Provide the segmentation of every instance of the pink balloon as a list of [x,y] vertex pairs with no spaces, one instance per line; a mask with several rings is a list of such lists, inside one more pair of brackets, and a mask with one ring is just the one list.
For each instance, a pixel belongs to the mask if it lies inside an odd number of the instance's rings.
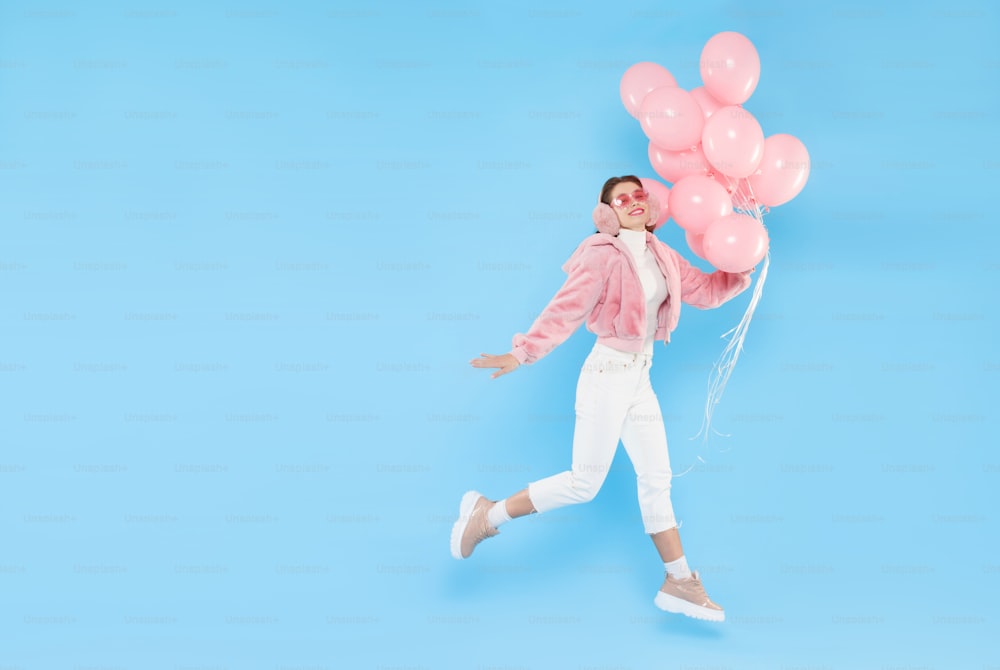
[[754,198],[760,203],[769,207],[781,205],[793,199],[802,189],[807,182],[810,171],[810,161],[808,151],[802,142],[792,135],[784,134],[776,134],[765,139],[762,160],[759,167],[748,179]]
[[732,213],[733,209],[731,198],[728,192],[710,176],[693,175],[678,181],[671,192],[671,213],[676,223],[685,230],[697,234],[703,233],[715,221]]
[[643,186],[657,201],[659,205],[659,212],[657,218],[653,221],[654,225],[654,230],[663,225],[670,216],[669,201],[671,190],[665,185],[654,179],[642,177],[640,179]]
[[686,231],[685,234],[685,239],[692,252],[699,257],[705,259],[705,254],[703,246],[703,235],[696,234]]
[[712,97],[704,87],[698,87],[691,90],[692,95],[701,108],[706,119],[710,118],[715,111],[726,105]]
[[677,83],[672,74],[665,68],[655,63],[649,62],[639,62],[628,68],[622,77],[620,84],[620,94],[623,104],[630,115],[637,117],[642,100],[649,92],[657,88],[667,86],[677,87]]
[[650,140],[662,148],[675,151],[691,148],[699,143],[705,121],[701,109],[690,93],[676,86],[667,86],[650,91],[641,102],[638,115],[643,131]]
[[747,177],[757,169],[763,157],[764,137],[762,128],[751,113],[738,106],[728,106],[719,109],[705,123],[702,135],[702,143],[704,154],[711,165],[726,176],[738,178]]
[[674,183],[687,176],[699,174],[703,175],[708,173],[711,168],[701,148],[700,144],[692,148],[679,151],[670,151],[657,146],[651,142],[649,145],[648,154],[650,162],[657,174],[668,182]]
[[738,32],[723,32],[715,35],[708,40],[701,53],[700,72],[706,89],[711,95],[722,103],[728,105],[742,104],[750,97],[757,85],[760,74],[760,60],[756,49],[748,38]]
[[734,195],[737,189],[738,184],[738,180],[734,178],[730,178],[718,172],[713,171],[707,175],[712,178],[724,188],[725,188],[730,196]]
[[767,254],[769,239],[765,228],[757,219],[745,214],[734,213],[713,222],[705,232],[702,240],[705,257],[714,267],[729,272],[743,272],[751,269]]

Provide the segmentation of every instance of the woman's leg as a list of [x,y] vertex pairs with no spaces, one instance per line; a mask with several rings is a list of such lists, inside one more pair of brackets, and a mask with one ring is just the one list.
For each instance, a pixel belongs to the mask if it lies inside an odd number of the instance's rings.
[[639,501],[644,525],[665,565],[667,575],[655,599],[655,604],[663,610],[712,621],[724,621],[724,610],[709,599],[697,574],[690,571],[684,555],[670,498],[671,472],[665,431],[658,401],[648,381],[648,368],[647,378],[627,416],[622,431],[622,441],[636,470]]
[[636,472],[638,500],[646,533],[652,536],[657,548],[666,562],[677,558],[676,554],[680,553],[680,541],[676,529],[677,525],[670,497],[672,476],[665,430],[659,403],[649,381],[647,368],[645,377],[626,415],[621,439]]
[[505,502],[507,514],[512,518],[516,518],[537,512],[528,494],[528,489],[526,488],[507,498]]
[[534,482],[509,498],[495,502],[474,491],[467,492],[461,503],[459,517],[452,528],[451,551],[455,558],[468,558],[479,542],[498,533],[497,527],[508,520],[535,512],[542,512],[568,505],[591,501],[602,486],[614,457],[627,410],[639,381],[641,370],[595,348],[584,363],[576,389],[576,423],[574,431],[571,469]]
[[574,430],[571,469],[531,483],[527,490],[528,500],[539,513],[568,505],[588,502],[596,496],[606,478],[617,448],[625,418],[639,379],[637,367],[625,363],[620,359],[596,350],[589,355],[578,380],[575,406],[576,418]]
[[669,563],[681,558],[684,554],[677,527],[655,533],[650,535],[663,563]]

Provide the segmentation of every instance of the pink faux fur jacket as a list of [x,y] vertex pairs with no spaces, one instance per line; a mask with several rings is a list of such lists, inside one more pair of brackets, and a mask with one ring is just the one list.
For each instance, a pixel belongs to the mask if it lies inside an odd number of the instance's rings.
[[[568,278],[525,335],[521,333],[514,335],[511,353],[521,364],[536,362],[567,339],[585,319],[589,330],[598,336],[598,342],[619,350],[630,352],[641,352],[645,333],[645,297],[630,252],[618,238],[606,233],[595,233],[584,240],[563,266]],[[719,271],[706,273],[693,266],[678,253],[647,231],[646,242],[666,280],[669,298],[659,307],[656,339],[668,344],[679,319],[681,301],[701,309],[717,307],[745,290],[751,283],[750,272],[730,273]]]

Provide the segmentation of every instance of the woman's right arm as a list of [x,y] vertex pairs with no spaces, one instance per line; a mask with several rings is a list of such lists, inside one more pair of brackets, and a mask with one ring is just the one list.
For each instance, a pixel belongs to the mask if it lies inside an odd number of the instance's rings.
[[526,333],[518,333],[513,337],[511,355],[521,364],[531,364],[542,358],[567,339],[584,321],[593,310],[601,295],[607,276],[604,266],[605,255],[599,248],[591,247],[584,250],[580,257],[568,271],[568,276],[563,285],[551,300]]

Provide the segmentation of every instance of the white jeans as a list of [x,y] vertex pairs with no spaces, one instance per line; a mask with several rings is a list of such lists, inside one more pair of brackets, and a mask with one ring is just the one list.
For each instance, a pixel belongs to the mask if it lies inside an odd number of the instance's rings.
[[636,472],[639,504],[646,534],[654,534],[677,526],[670,498],[671,472],[665,431],[658,400],[650,384],[649,370],[652,362],[650,355],[626,353],[598,343],[587,357],[578,381],[575,406],[576,416],[571,469],[529,484],[528,495],[539,513],[560,507],[592,500],[603,484],[621,439]]

